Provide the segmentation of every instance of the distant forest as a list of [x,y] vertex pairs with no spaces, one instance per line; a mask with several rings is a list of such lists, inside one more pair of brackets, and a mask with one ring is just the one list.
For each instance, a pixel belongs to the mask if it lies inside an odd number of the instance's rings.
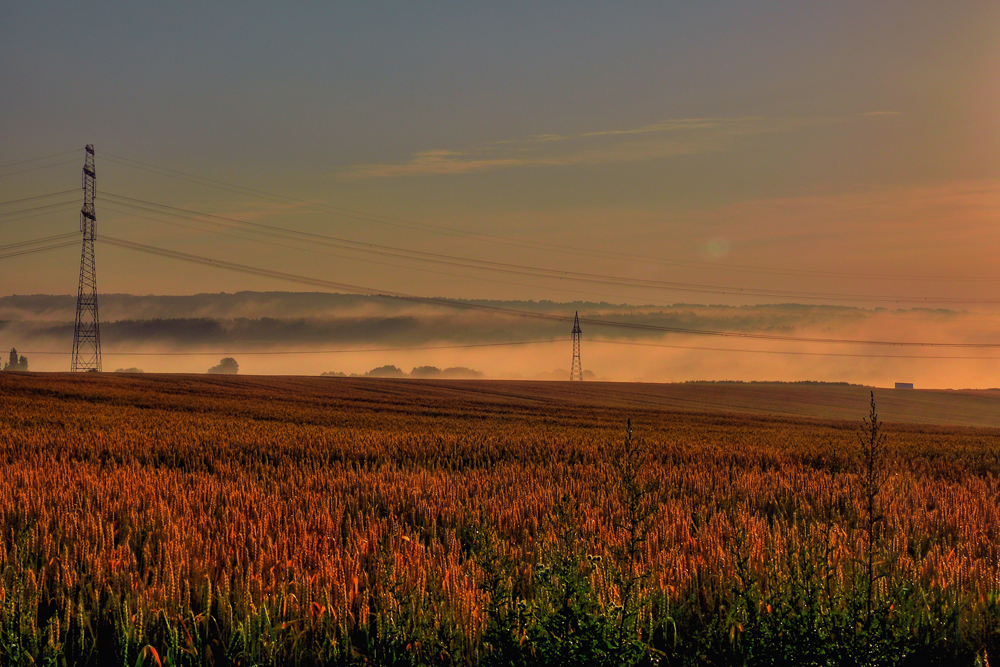
[[[603,302],[499,301],[455,301],[430,304],[392,297],[290,292],[241,292],[233,294],[203,294],[188,296],[140,296],[116,294],[100,295],[102,337],[122,345],[152,345],[172,347],[247,345],[265,347],[329,344],[346,346],[370,343],[416,345],[445,341],[459,344],[505,342],[569,338],[570,322],[519,317],[496,309],[572,317],[577,310],[585,318],[613,320],[634,327],[626,328],[584,324],[584,338],[631,340],[645,337],[644,326],[748,332],[792,333],[808,327],[861,323],[878,311],[836,306],[776,305],[735,307],[676,304],[669,306],[617,305]],[[71,295],[0,296],[0,334],[39,345],[72,338],[76,298]],[[926,309],[925,316],[947,320],[961,316],[958,312]],[[471,305],[486,306],[493,310],[462,307]]]
[[408,374],[401,369],[393,365],[385,365],[373,369],[363,374],[352,373],[349,375],[342,372],[331,371],[320,373],[325,377],[365,377],[398,378],[441,379],[479,379],[485,377],[483,372],[464,367],[451,367],[443,369],[432,366],[426,366],[414,367]]

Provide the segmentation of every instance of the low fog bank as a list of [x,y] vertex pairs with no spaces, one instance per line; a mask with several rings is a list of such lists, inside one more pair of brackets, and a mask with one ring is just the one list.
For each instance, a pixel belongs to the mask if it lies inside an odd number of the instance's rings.
[[[699,380],[778,381],[839,381],[883,386],[912,381],[919,387],[1000,387],[1000,352],[978,348],[855,345],[691,335],[650,330],[662,328],[819,338],[908,342],[991,343],[1000,324],[1000,314],[921,309],[897,310],[802,305],[718,306],[683,304],[668,306],[619,306],[605,303],[473,302],[489,309],[464,309],[392,298],[331,294],[246,292],[184,297],[101,295],[100,306],[105,370],[140,368],[148,372],[205,372],[225,357],[236,357],[242,374],[319,374],[325,372],[362,375],[385,365],[405,369],[425,367],[475,369],[490,378],[567,379],[572,358],[569,318],[578,310],[583,321],[582,363],[589,379],[654,382]],[[0,352],[16,347],[30,358],[32,370],[52,371],[68,369],[76,297],[38,295],[0,297]],[[562,321],[511,315],[500,308],[568,318]],[[590,319],[626,324],[634,328],[604,326]]]
[[[573,314],[579,311],[588,337],[640,340],[649,337],[648,327],[787,334],[808,329],[836,331],[889,315],[894,319],[924,319],[943,325],[968,320],[968,314],[942,310],[895,311],[791,304],[735,307],[680,304],[669,306],[636,306],[586,302],[453,301],[460,307],[388,297],[314,293],[246,292],[234,294],[204,294],[184,297],[100,295],[101,332],[107,342],[124,346],[152,344],[179,348],[241,344],[288,346],[323,344],[354,344],[419,345],[439,341],[462,343],[492,343],[568,337]],[[0,296],[0,335],[58,341],[71,337],[76,304],[73,295]],[[638,328],[605,326],[585,320],[606,320]],[[557,316],[565,320],[539,319],[529,315]],[[517,316],[508,311],[519,311],[529,316]]]
[[[411,312],[425,314],[429,311],[454,312],[454,308],[396,297],[310,292],[239,292],[177,296],[103,294],[99,296],[101,316],[107,320],[188,319],[250,319],[271,318],[286,319],[404,315]],[[72,320],[75,316],[76,295],[16,295],[0,297],[0,320]],[[452,303],[497,308],[507,308],[544,313],[563,313],[584,310],[591,312],[645,312],[660,306],[637,306],[590,302],[514,301],[492,300],[447,300]]]

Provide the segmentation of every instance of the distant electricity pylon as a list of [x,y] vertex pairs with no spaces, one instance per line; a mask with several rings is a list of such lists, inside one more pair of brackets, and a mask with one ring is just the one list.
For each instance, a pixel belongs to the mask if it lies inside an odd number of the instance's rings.
[[572,332],[573,352],[573,356],[570,381],[583,380],[582,366],[580,356],[580,350],[581,330],[579,322],[578,311],[575,315],[574,326]]
[[101,357],[94,243],[96,218],[94,202],[96,194],[96,185],[95,158],[93,144],[85,147],[85,161],[83,169],[83,179],[84,201],[81,211],[80,224],[83,240],[71,366],[71,371],[101,371]]

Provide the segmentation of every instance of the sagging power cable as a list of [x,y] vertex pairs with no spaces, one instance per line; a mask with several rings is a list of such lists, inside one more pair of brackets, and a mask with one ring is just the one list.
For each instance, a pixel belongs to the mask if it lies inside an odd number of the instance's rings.
[[[418,303],[468,310],[477,310],[515,317],[569,323],[573,317],[527,311],[472,302],[420,296],[294,274],[190,254],[103,235],[99,241],[123,248],[187,262],[220,268],[226,270],[302,284],[354,293],[398,298]],[[579,319],[582,325],[628,329],[648,332],[685,334],[689,335],[808,343],[908,347],[961,348],[1000,348],[1000,343],[949,343],[926,341],[896,341],[792,336],[775,334],[710,330],[605,320],[585,317]]]

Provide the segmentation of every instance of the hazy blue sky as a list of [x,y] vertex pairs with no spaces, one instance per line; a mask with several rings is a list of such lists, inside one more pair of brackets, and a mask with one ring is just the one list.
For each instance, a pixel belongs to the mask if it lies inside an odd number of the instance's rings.
[[[610,285],[498,272],[325,248],[290,240],[261,245],[245,231],[227,230],[111,204],[109,193],[236,218],[419,251],[639,279],[826,294],[991,299],[1000,283],[995,257],[1000,247],[1000,4],[993,2],[797,2],[585,3],[213,3],[18,3],[5,8],[0,25],[0,165],[96,144],[98,160],[98,233],[203,255],[374,288],[442,296],[611,300],[650,303],[790,300],[770,297],[708,295],[661,286]],[[243,289],[295,289],[294,285],[98,246],[100,286],[103,291],[176,294]],[[522,240],[530,247],[464,238],[285,205],[136,170],[108,158],[122,157],[327,205]],[[2,261],[0,294],[75,292],[78,251],[66,249]],[[81,155],[77,161],[19,174],[25,165],[0,168],[0,201],[78,188]],[[0,238],[11,243],[77,230],[74,204],[23,220],[0,217]],[[631,255],[617,258],[566,254],[542,243]]]

